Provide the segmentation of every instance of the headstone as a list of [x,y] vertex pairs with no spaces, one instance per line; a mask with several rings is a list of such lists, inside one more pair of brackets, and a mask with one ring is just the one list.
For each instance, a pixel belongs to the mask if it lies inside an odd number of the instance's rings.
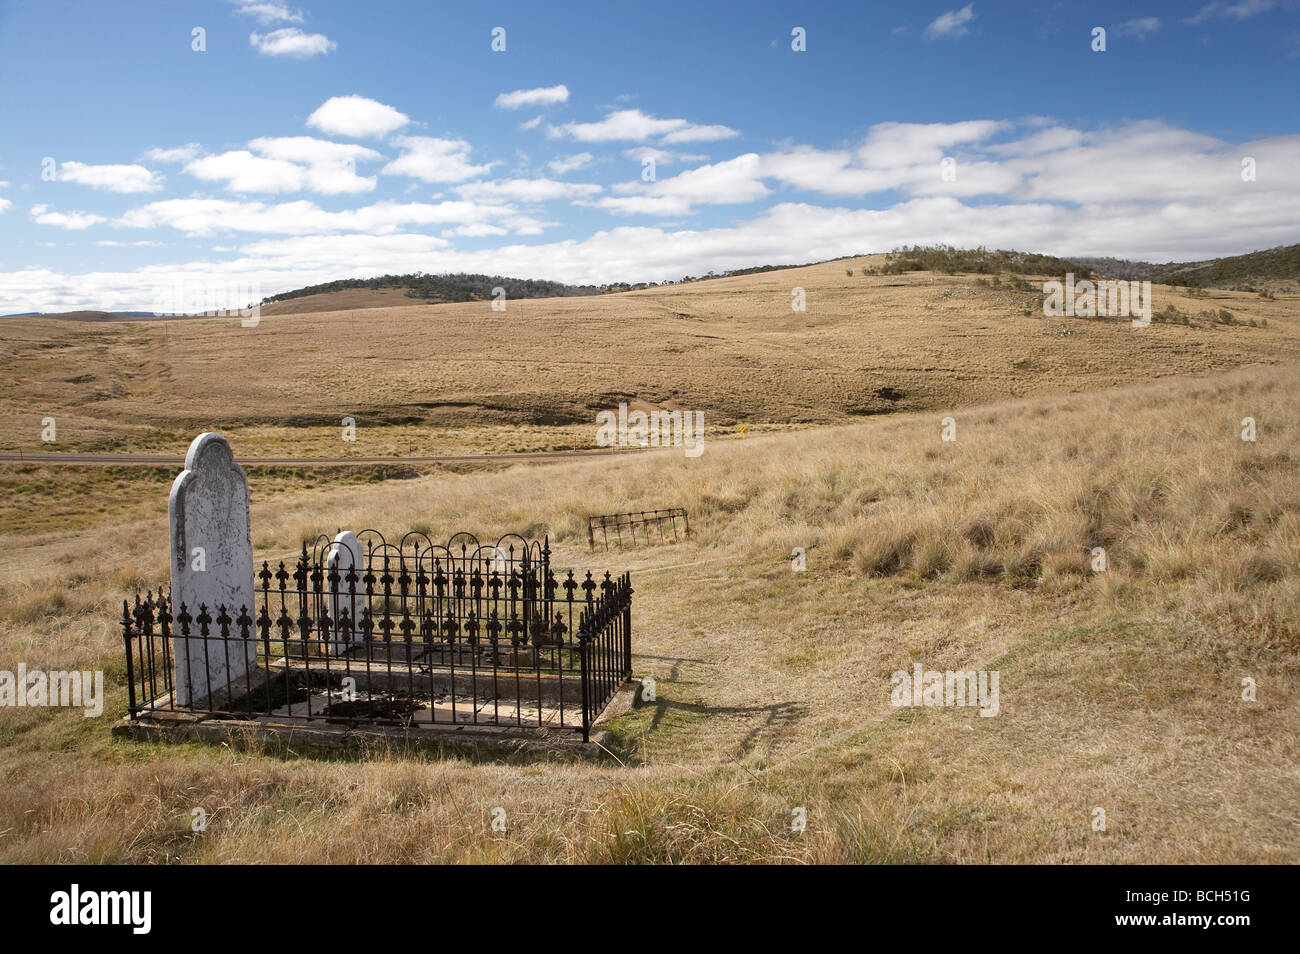
[[[244,611],[256,618],[248,482],[223,435],[210,432],[199,435],[190,446],[183,471],[174,480],[169,501],[171,548],[171,606],[174,616],[180,616],[182,603],[191,618],[189,639],[183,638],[179,621],[173,624],[174,687],[176,704],[215,709],[243,692],[245,678],[256,662],[256,629],[249,626],[251,638],[245,641],[237,624],[231,623],[229,640],[223,641],[218,620],[222,606],[233,621]],[[211,619],[208,639],[199,638],[202,607]]]
[[[365,570],[362,547],[353,531],[341,531],[337,535],[329,549],[326,565],[326,587],[331,593],[329,601],[330,616],[336,627],[334,640],[329,641],[331,655],[342,655],[349,647],[363,642],[360,617],[365,603],[365,586],[362,580]],[[351,623],[352,634],[350,639],[337,629],[341,614],[345,610]],[[330,581],[330,571],[338,571],[337,596],[333,591]],[[349,583],[348,571],[355,568],[355,583]]]

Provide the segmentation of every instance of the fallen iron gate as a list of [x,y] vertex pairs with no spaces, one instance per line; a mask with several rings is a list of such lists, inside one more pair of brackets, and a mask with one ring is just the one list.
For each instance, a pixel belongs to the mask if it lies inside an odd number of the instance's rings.
[[[122,623],[127,660],[130,716],[137,720],[181,715],[272,722],[285,719],[344,724],[400,725],[413,728],[474,725],[577,730],[588,741],[591,726],[631,673],[631,575],[577,578],[571,569],[561,581],[551,572],[549,543],[508,535],[489,547],[464,532],[437,546],[424,533],[410,533],[391,545],[376,531],[362,531],[367,548],[361,566],[340,568],[330,558],[339,545],[319,537],[309,553],[306,543],[294,568],[263,562],[255,583],[256,607],[171,607],[164,590],[136,595],[134,608],[124,600]],[[199,684],[211,687],[213,673],[254,641],[258,663],[222,689],[190,705],[176,702],[176,685],[193,686],[193,654],[177,652],[173,640],[200,640],[205,670]]]
[[[588,532],[589,546],[594,549],[597,531],[599,532],[605,549],[609,548],[611,530],[615,535],[615,545],[622,546],[626,531],[628,544],[635,545],[639,542],[647,544],[658,542],[678,542],[678,519],[682,525],[682,536],[690,537],[689,519],[685,508],[668,508],[659,510],[588,516]],[[656,541],[655,529],[659,533]]]

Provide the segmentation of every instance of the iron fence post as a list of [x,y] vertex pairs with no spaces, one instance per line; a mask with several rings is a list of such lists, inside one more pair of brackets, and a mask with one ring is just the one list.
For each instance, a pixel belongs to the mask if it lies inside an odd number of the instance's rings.
[[579,645],[582,718],[582,734],[584,743],[589,742],[590,717],[589,712],[589,689],[588,685],[589,673],[587,622],[580,623],[578,638]]
[[128,604],[124,599],[122,624],[123,626],[128,684],[129,714],[132,719],[136,718],[137,710],[135,687],[135,678],[131,640],[131,622]]
[[631,599],[632,591],[630,585],[630,571],[625,573],[624,584],[624,628],[623,638],[624,670],[623,674],[625,679],[630,677],[632,668],[631,663]]

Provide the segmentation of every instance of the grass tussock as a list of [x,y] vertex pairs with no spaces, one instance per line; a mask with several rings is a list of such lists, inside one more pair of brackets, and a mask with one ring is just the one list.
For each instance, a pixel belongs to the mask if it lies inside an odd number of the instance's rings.
[[188,765],[127,765],[111,772],[95,768],[74,779],[67,790],[51,791],[19,780],[0,794],[0,817],[17,824],[3,835],[9,862],[282,864],[304,861],[359,864],[383,858],[394,863],[580,863],[603,864],[710,863],[907,862],[924,860],[927,852],[916,814],[864,802],[824,815],[786,796],[715,775],[669,789],[659,772],[644,780],[618,782],[584,806],[565,804],[565,790],[588,782],[583,771],[553,764],[522,790],[512,790],[505,770],[450,759],[432,764],[379,755],[364,763],[248,763],[243,756],[199,751]]

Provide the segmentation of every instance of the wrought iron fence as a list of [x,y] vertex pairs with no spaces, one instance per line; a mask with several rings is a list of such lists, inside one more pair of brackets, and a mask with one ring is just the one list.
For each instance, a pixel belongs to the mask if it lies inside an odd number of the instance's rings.
[[[339,544],[323,537],[303,549],[295,564],[263,562],[255,580],[255,606],[172,607],[164,591],[136,594],[134,607],[124,600],[122,621],[129,676],[129,705],[132,719],[183,714],[274,721],[281,719],[420,727],[477,725],[575,729],[587,740],[591,726],[631,673],[631,574],[557,578],[551,569],[549,543],[508,535],[489,547],[464,532],[439,546],[422,533],[409,533],[396,545],[370,530],[357,535],[366,547],[361,563],[351,567]],[[210,675],[226,672],[242,652],[255,662],[214,692]],[[176,689],[197,684],[210,691],[182,694],[189,704],[178,703]],[[191,639],[201,641],[202,653],[183,651]]]
[[616,546],[628,545],[675,542],[679,539],[678,521],[681,520],[681,532],[684,537],[690,537],[689,519],[685,508],[668,508],[659,510],[588,516],[588,532],[589,546],[594,550],[599,532],[605,551],[609,549],[611,531]]

